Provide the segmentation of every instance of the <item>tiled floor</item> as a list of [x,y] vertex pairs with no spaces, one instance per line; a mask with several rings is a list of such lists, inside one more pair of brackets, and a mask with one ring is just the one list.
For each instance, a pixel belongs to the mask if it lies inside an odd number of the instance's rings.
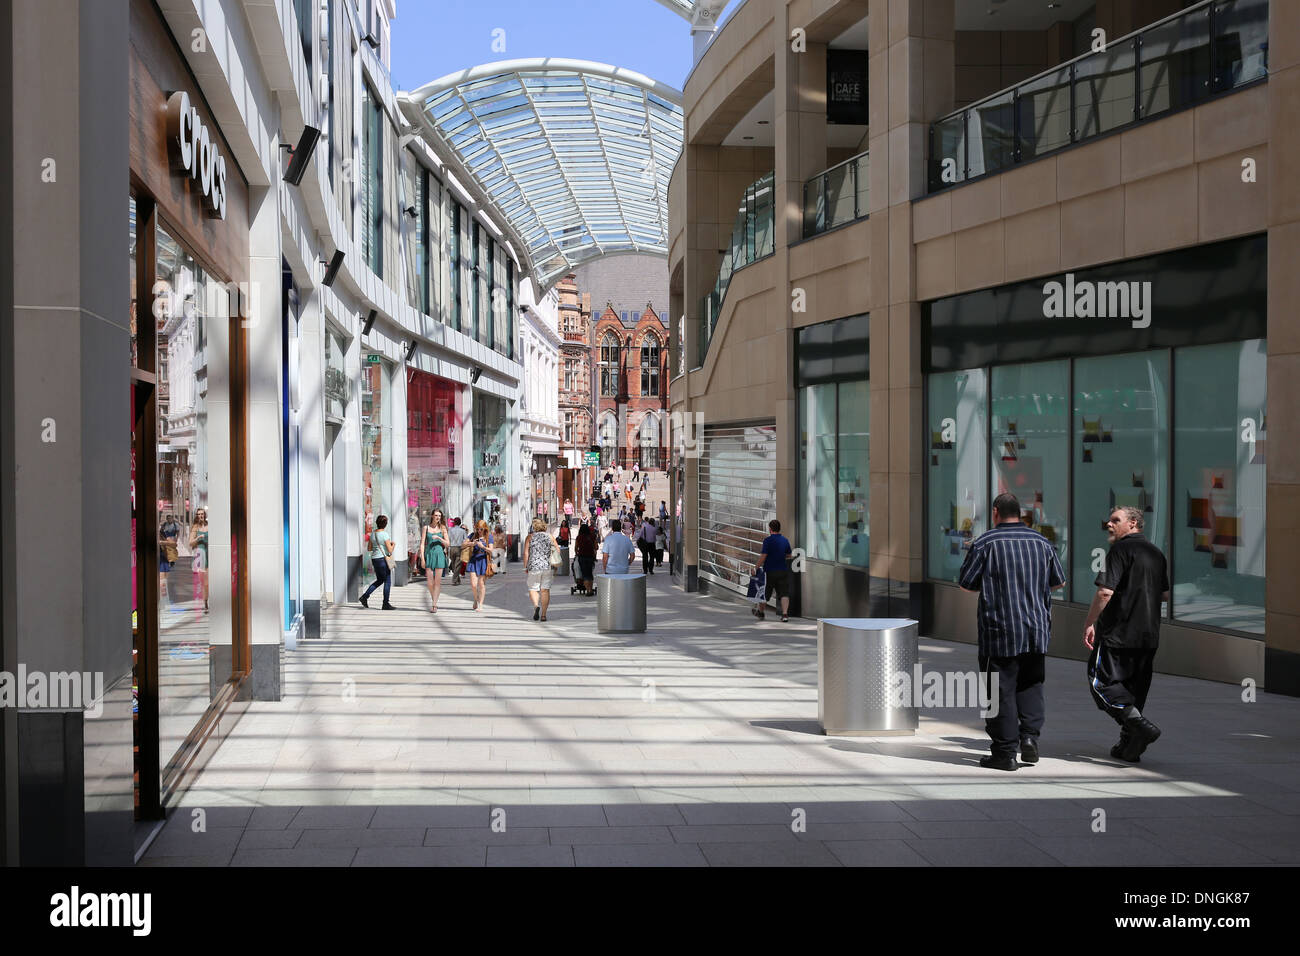
[[[436,616],[422,587],[395,589],[396,613],[345,606],[325,612],[326,638],[288,654],[286,699],[252,705],[214,755],[143,859],[143,865],[979,865],[1260,864],[1300,862],[1300,700],[1267,695],[1245,704],[1234,686],[1157,675],[1147,712],[1165,731],[1138,767],[1109,759],[1116,728],[1091,704],[1080,663],[1049,659],[1043,761],[1010,775],[977,767],[988,743],[974,709],[925,710],[917,736],[827,739],[817,729],[815,621],[755,622],[743,606],[670,589],[666,573],[650,578],[649,632],[630,636],[597,635],[593,600],[569,597],[566,577],[558,580],[549,622],[533,623],[518,564],[489,582],[489,608],[471,613],[467,586],[447,588]],[[926,669],[969,670],[976,656],[971,646],[925,639],[921,653]]]

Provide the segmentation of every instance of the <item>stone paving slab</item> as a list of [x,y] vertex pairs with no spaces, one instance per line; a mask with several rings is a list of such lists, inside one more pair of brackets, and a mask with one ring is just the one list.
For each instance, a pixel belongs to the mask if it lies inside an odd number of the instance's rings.
[[[423,587],[396,588],[392,599],[403,611],[380,616],[354,605],[324,609],[324,639],[305,642],[287,656],[285,700],[252,703],[178,802],[141,865],[366,866],[643,866],[1300,865],[1300,701],[1265,693],[1247,706],[1235,686],[1156,675],[1147,712],[1166,732],[1135,767],[1107,755],[1116,732],[1088,697],[1082,662],[1049,659],[1042,761],[1010,775],[977,767],[989,744],[974,708],[924,708],[916,736],[828,739],[817,725],[815,621],[755,622],[742,605],[669,589],[666,576],[649,579],[648,632],[640,635],[598,635],[593,606],[557,590],[547,623],[532,622],[521,573],[492,580],[486,610],[470,613],[467,588],[447,588],[438,616],[428,615]],[[920,642],[927,669],[974,669],[975,648],[929,636]],[[205,810],[205,827],[194,832],[194,808]],[[1098,809],[1105,812],[1105,832],[1094,830]]]

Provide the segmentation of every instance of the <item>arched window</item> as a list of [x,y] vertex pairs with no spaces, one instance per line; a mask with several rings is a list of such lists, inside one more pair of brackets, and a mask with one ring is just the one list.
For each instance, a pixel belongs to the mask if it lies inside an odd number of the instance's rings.
[[605,412],[601,417],[600,422],[599,443],[601,447],[602,466],[612,464],[616,461],[620,448],[617,417],[611,412]]
[[654,332],[647,332],[641,343],[641,396],[659,396],[660,360],[660,341]]
[[617,396],[619,369],[619,340],[613,332],[607,332],[602,338],[600,348],[600,383],[601,395],[612,397]]
[[659,460],[659,452],[661,444],[661,421],[659,413],[649,410],[642,418],[638,426],[637,439],[641,468],[646,469],[654,469],[663,466]]

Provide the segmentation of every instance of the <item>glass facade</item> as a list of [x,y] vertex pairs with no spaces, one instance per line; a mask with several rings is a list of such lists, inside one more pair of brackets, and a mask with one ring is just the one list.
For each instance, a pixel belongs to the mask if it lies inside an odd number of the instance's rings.
[[473,408],[474,486],[474,502],[473,515],[475,520],[483,519],[495,523],[501,513],[506,510],[508,502],[509,447],[510,429],[508,414],[508,403],[505,399],[475,391]]
[[1262,634],[1264,630],[1265,585],[1265,499],[1264,439],[1266,391],[1266,342],[1259,339],[1182,349],[1174,353],[1173,495],[1171,503],[1173,614],[1176,619]]
[[159,537],[158,688],[160,774],[168,764],[210,703],[210,647],[214,637],[209,609],[209,531],[211,502],[208,483],[209,424],[206,404],[208,356],[205,323],[212,317],[229,315],[228,290],[197,263],[192,255],[164,229],[158,228],[154,291],[157,374],[157,500]]
[[926,528],[927,576],[954,582],[970,541],[988,528],[988,501],[1007,490],[1022,501],[1022,518],[1053,542],[1067,572],[1068,587],[1055,597],[1087,605],[1109,546],[1103,522],[1116,507],[1135,507],[1143,513],[1143,533],[1171,561],[1172,619],[1258,634],[1264,633],[1266,344],[1263,339],[935,373],[927,377],[929,456]]
[[362,250],[364,263],[379,277],[383,278],[383,193],[384,189],[383,148],[383,110],[380,101],[367,84],[363,84],[361,209],[363,222],[362,229]]
[[374,571],[368,558],[369,536],[375,529],[375,519],[382,513],[392,519],[392,496],[393,480],[392,461],[393,439],[392,416],[393,402],[389,393],[393,377],[388,363],[377,353],[366,350],[362,354],[361,381],[362,484],[363,488],[362,538],[363,556],[361,563],[361,577],[364,588],[374,580]]
[[461,438],[463,422],[460,385],[418,370],[410,370],[407,391],[407,512],[421,526],[427,523],[433,507],[441,507],[448,519],[461,514],[461,503],[457,484],[461,463]]
[[[1022,520],[1045,536],[1053,544],[1069,579],[1070,452],[1069,361],[993,367],[991,374],[990,496],[1006,493],[1014,494],[1022,504]],[[1054,591],[1053,598],[1061,599],[1064,592]]]

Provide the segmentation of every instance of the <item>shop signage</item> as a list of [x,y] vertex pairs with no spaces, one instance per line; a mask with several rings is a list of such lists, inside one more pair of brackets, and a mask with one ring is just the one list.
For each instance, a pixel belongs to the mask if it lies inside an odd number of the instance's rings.
[[500,454],[496,453],[482,452],[482,464],[484,468],[493,467],[500,467]]
[[868,55],[866,51],[843,50],[827,50],[827,119],[829,123],[864,125],[869,123],[868,84]]
[[216,145],[215,137],[200,119],[198,109],[192,105],[187,92],[180,91],[170,94],[167,105],[167,137],[173,169],[185,172],[199,184],[208,216],[224,220],[226,215],[226,164]]
[[586,452],[584,455],[584,464],[588,466],[600,466],[600,453],[596,452]]
[[382,360],[381,356],[376,353],[368,353],[365,357],[366,364],[380,364]]

